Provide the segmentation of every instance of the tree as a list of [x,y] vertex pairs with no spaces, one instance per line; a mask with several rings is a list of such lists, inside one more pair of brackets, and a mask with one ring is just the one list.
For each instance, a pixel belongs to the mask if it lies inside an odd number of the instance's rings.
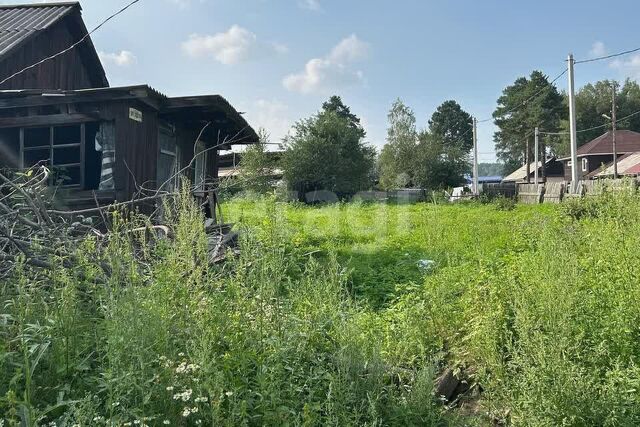
[[[498,100],[498,105],[493,114],[494,121],[499,130],[493,135],[499,160],[504,161],[506,168],[511,169],[522,165],[527,158],[530,162],[533,157],[532,148],[533,129],[537,126],[543,131],[554,132],[559,129],[561,118],[567,115],[562,96],[541,71],[533,71],[529,79],[522,77],[518,78],[513,84],[505,88],[502,95]],[[553,150],[559,139],[546,139],[551,146]]]
[[259,143],[251,145],[242,153],[240,164],[240,179],[243,184],[243,189],[260,194],[266,193],[272,189],[272,172],[275,165],[272,159],[268,154],[266,149],[266,145],[269,141],[269,134],[264,128],[258,129]]
[[412,179],[414,184],[422,188],[435,189],[440,189],[458,186],[464,181],[464,175],[469,169],[469,160],[468,151],[464,151],[462,147],[454,145],[446,141],[440,136],[427,131],[424,131],[419,134],[419,140],[414,159],[412,163]]
[[298,192],[301,196],[311,191],[324,190],[334,192],[340,197],[350,196],[358,191],[370,188],[372,183],[371,179],[375,156],[375,150],[364,142],[364,132],[357,117],[342,103],[339,97],[332,97],[317,114],[309,118],[301,120],[295,124],[293,134],[284,139],[286,150],[283,157],[284,177],[290,189]]
[[328,112],[332,112],[336,113],[340,117],[346,119],[350,124],[350,126],[357,130],[361,135],[362,139],[367,135],[363,128],[361,124],[360,120],[355,114],[351,113],[350,108],[344,104],[340,96],[332,95],[329,100],[323,103],[322,107],[323,111]]
[[478,172],[479,176],[503,176],[505,172],[503,163],[478,163]]
[[[577,130],[582,131],[577,133],[577,143],[579,147],[610,130],[610,121],[602,116],[603,114],[610,115],[612,104],[612,85],[618,83],[609,79],[583,86],[576,94],[576,122]],[[640,86],[637,82],[627,79],[617,93],[616,98],[618,119],[625,117],[640,110]],[[640,132],[640,114],[617,122],[618,129],[626,129]],[[570,154],[570,140],[568,135],[564,134],[556,154],[565,155]],[[569,132],[568,118],[562,121],[562,131]],[[565,102],[568,106],[568,100],[565,94]]]
[[457,148],[465,152],[470,151],[473,147],[472,120],[471,115],[464,111],[456,101],[452,100],[448,100],[441,104],[433,114],[428,123],[430,133],[439,138],[446,147]]
[[417,146],[418,135],[416,127],[415,113],[398,98],[393,104],[388,115],[389,126],[387,132],[387,142],[381,152],[379,159],[378,167],[380,178],[380,186],[385,189],[398,188],[406,187],[412,183],[412,164],[415,158],[415,154]]

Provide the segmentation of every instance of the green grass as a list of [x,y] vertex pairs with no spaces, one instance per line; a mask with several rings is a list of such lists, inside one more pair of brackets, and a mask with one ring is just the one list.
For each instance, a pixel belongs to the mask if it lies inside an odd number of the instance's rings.
[[[225,220],[236,222],[241,233],[241,254],[220,266],[207,266],[202,220],[185,197],[175,219],[176,241],[144,246],[144,236],[133,237],[122,223],[105,249],[87,240],[77,267],[42,274],[22,265],[0,286],[0,418],[8,425],[56,424],[61,425],[165,425],[372,425],[490,425],[496,421],[514,425],[640,425],[640,281],[640,198],[620,194],[559,206],[519,206],[507,211],[504,204],[416,205],[345,204],[317,207],[278,203],[272,199],[231,201],[224,206]],[[443,407],[433,395],[434,378],[446,365],[459,370],[482,390],[473,410]],[[114,274],[104,283],[97,280],[100,262],[109,264]],[[435,261],[430,268],[418,267],[421,260]]]

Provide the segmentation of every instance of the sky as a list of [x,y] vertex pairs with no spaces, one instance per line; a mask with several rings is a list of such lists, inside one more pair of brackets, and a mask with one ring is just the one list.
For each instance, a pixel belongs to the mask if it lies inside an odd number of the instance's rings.
[[[640,3],[635,0],[620,0],[610,4],[592,0],[573,1],[440,0],[142,0],[92,35],[112,86],[147,84],[170,96],[221,94],[245,115],[252,127],[268,129],[272,142],[279,142],[294,122],[317,112],[328,97],[336,93],[364,123],[369,143],[379,148],[385,143],[388,109],[398,97],[414,110],[419,128],[426,127],[429,118],[439,104],[452,98],[479,120],[489,118],[504,87],[537,69],[553,78],[564,70],[569,52],[579,60],[640,47],[640,35],[637,30]],[[576,65],[576,86],[603,79],[640,78],[640,52],[613,60]],[[130,0],[81,0],[84,20],[90,29]],[[478,124],[480,162],[495,161],[492,122]],[[558,89],[567,89],[566,76],[557,81]]]

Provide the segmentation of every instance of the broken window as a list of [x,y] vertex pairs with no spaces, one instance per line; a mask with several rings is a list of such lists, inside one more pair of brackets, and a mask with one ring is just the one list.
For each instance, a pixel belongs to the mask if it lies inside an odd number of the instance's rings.
[[166,125],[160,126],[158,139],[159,143],[159,148],[157,170],[157,183],[158,189],[171,192],[177,189],[179,185],[179,178],[178,174],[180,162],[180,151],[177,145],[177,139],[173,127]]
[[204,189],[205,184],[206,180],[206,168],[207,158],[206,145],[203,141],[198,141],[195,148],[195,168],[194,185],[196,189]]
[[84,183],[84,164],[83,160],[85,124],[53,127],[35,128],[24,128],[20,130],[21,159],[20,164],[23,169],[39,165],[46,165],[52,170],[52,183],[56,185],[75,187],[82,187]]

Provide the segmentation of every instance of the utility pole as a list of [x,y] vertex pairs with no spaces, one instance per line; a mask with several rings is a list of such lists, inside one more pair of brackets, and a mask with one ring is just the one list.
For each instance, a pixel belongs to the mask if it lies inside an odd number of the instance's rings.
[[574,70],[575,61],[572,54],[569,54],[568,59],[568,69],[569,103],[570,127],[571,165],[572,178],[571,187],[571,193],[575,194],[578,189],[579,173],[579,166],[577,160],[577,140],[576,117],[575,89]]
[[473,119],[473,148],[474,152],[473,171],[473,192],[475,196],[479,195],[478,171],[478,155],[477,132],[477,121],[475,117]]
[[613,178],[618,179],[617,157],[616,140],[616,93],[617,89],[615,80],[612,84],[612,114],[611,118],[612,124],[612,140],[613,162]]
[[[534,148],[535,152],[534,157],[534,167],[535,169],[534,174],[535,184],[539,183],[538,175],[539,165],[538,167],[539,159],[539,128],[535,126],[535,131],[534,133],[535,137]],[[544,163],[544,158],[543,161]]]
[[530,152],[529,135],[525,135],[525,152],[526,172],[526,182],[530,184],[530,172],[531,174],[530,167],[531,160],[530,157]]

